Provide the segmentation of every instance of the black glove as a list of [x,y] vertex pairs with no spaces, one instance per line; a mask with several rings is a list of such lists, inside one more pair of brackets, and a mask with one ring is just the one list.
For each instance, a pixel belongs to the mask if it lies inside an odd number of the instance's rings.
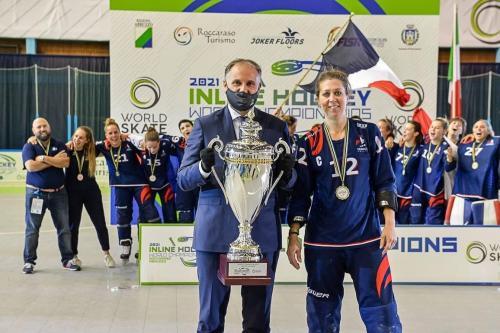
[[295,157],[291,154],[282,153],[276,162],[276,176],[278,176],[281,170],[283,173],[282,180],[286,183],[290,180],[292,176],[292,172],[295,162]]
[[215,164],[215,152],[213,148],[205,148],[200,151],[201,165],[203,170],[208,173]]

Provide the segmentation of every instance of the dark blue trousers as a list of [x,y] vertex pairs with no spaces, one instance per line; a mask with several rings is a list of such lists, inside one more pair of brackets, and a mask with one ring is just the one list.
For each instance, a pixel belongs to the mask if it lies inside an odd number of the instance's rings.
[[368,333],[402,333],[402,327],[397,311],[397,307],[392,288],[392,278],[387,255],[382,253],[378,241],[355,248],[329,248],[305,247],[305,265],[308,272],[306,305],[307,315],[307,322],[310,333],[340,333],[341,306],[344,293],[343,282],[345,273],[349,273],[352,277],[361,316]]
[[[200,305],[199,320],[197,333],[219,333],[224,332],[225,317],[229,300],[231,288],[222,284],[217,277],[217,272],[219,265],[219,257],[220,253],[197,251],[197,269],[199,284],[199,297]],[[241,286],[241,293],[242,299],[243,333],[266,333],[270,332],[270,313],[273,284],[266,286]],[[268,261],[271,269],[271,275],[273,279],[275,274],[279,253],[279,251],[262,253]]]

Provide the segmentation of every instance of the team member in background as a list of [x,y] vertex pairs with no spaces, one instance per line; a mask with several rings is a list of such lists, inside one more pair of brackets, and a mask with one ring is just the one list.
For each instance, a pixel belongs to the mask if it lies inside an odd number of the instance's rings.
[[400,224],[407,224],[411,223],[410,208],[413,190],[413,185],[415,177],[418,171],[419,159],[422,149],[421,145],[423,140],[421,125],[415,121],[408,121],[404,128],[402,145],[398,147],[397,154],[395,161],[395,169],[396,185],[398,200],[398,210],[396,214],[396,222]]
[[106,160],[109,172],[109,185],[115,189],[115,205],[117,221],[119,243],[122,247],[121,259],[128,260],[130,256],[132,243],[131,228],[133,201],[134,199],[139,207],[139,219],[143,222],[159,222],[160,220],[158,213],[154,205],[151,189],[148,185],[142,168],[141,152],[130,141],[122,141],[118,124],[111,118],[106,119],[104,130],[105,130],[106,142],[98,142],[96,146],[96,151],[103,154]]
[[115,262],[109,251],[110,247],[108,230],[106,224],[101,192],[95,179],[96,161],[96,154],[94,137],[91,129],[86,126],[80,126],[75,131],[70,145],[73,151],[70,158],[70,164],[66,171],[66,186],[68,190],[69,210],[69,217],[71,233],[72,247],[74,255],[74,261],[81,266],[81,260],[77,257],[78,251],[79,227],[80,226],[82,210],[84,205],[96,230],[99,242],[104,255],[105,266],[111,268],[115,266]]
[[459,144],[457,157],[452,153],[451,148],[447,156],[447,170],[457,169],[453,191],[453,195],[464,199],[463,224],[481,224],[481,221],[475,221],[473,217],[471,206],[472,203],[479,200],[494,199],[498,198],[499,183],[500,137],[493,137],[493,130],[491,125],[487,120],[481,119],[474,124],[473,129],[474,141],[466,144]]
[[68,201],[66,189],[64,185],[65,178],[63,168],[68,167],[69,161],[65,145],[51,137],[51,129],[47,120],[43,118],[36,118],[32,125],[32,131],[36,138],[36,144],[25,143],[22,152],[23,163],[27,171],[25,205],[26,210],[25,217],[26,228],[25,233],[24,260],[23,273],[32,274],[36,263],[39,232],[45,212],[49,208],[57,232],[58,242],[63,268],[79,272],[80,268],[73,260],[73,253],[71,247],[71,236],[68,218]]
[[[466,122],[463,118],[457,117],[450,120],[447,133],[445,139],[449,145],[454,156],[456,156],[458,148],[458,145],[462,137],[466,130]],[[453,187],[456,171],[455,169],[444,172],[444,190],[445,200],[448,200],[451,195]]]
[[144,144],[145,148],[142,154],[144,170],[153,194],[153,200],[157,193],[161,201],[163,220],[164,223],[177,221],[173,187],[168,176],[175,178],[170,160],[171,155],[180,156],[178,144],[180,138],[167,135],[162,135],[160,141],[160,135],[154,128],[150,128],[144,135]]
[[[395,222],[394,212],[397,207],[394,176],[381,134],[373,124],[347,119],[346,109],[350,88],[346,73],[338,71],[326,71],[319,75],[316,85],[318,104],[325,114],[325,122],[309,131],[299,142],[296,168],[298,175],[289,207],[289,243],[287,253],[290,263],[298,270],[301,259],[301,243],[298,237],[300,227],[307,222],[305,234],[305,264],[308,275],[306,305],[309,332],[339,332],[342,299],[344,294],[343,283],[345,272],[351,275],[356,291],[361,317],[369,333],[380,332],[401,333],[402,329],[392,288],[392,279],[386,252],[396,243]],[[381,233],[378,208],[383,211],[386,223]]]
[[[287,123],[291,146],[292,155],[296,156],[297,147],[299,136],[296,132],[297,124],[297,118],[290,115],[284,115],[280,118]],[[280,219],[282,224],[287,224],[287,216],[288,206],[291,195],[291,190],[281,189],[283,188],[278,188],[278,203]]]
[[[199,188],[194,189],[190,191],[184,191],[176,184],[176,195],[175,199],[176,207],[178,211],[178,218],[179,222],[184,223],[191,223],[194,221],[194,217],[199,195]],[[188,119],[182,119],[178,124],[178,128],[182,135],[184,140],[182,141],[180,146],[180,150],[179,162],[181,162],[184,153],[185,145],[187,142],[193,128],[193,122]]]
[[429,131],[430,143],[423,147],[423,151],[420,157],[418,171],[415,178],[413,196],[410,211],[412,224],[443,224],[444,220],[445,207],[444,188],[444,178],[447,150],[450,145],[443,139],[447,129],[447,121],[442,118],[437,118],[431,124]]
[[395,132],[395,127],[393,123],[390,119],[386,118],[381,118],[383,119],[378,120],[377,127],[379,128],[380,132],[383,137],[385,141],[385,146],[388,151],[390,156],[391,164],[394,171],[395,161],[396,155],[398,150],[398,146],[395,140],[396,133]]

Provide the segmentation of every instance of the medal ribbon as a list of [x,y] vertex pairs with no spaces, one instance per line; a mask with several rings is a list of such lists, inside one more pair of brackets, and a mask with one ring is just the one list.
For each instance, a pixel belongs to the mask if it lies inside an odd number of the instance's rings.
[[406,167],[407,164],[409,160],[413,154],[414,150],[416,146],[416,143],[412,148],[408,157],[408,159],[406,159],[406,147],[407,146],[403,145],[403,171],[405,171]]
[[[156,161],[158,153],[156,153],[154,157],[154,160],[152,160],[152,163],[150,167],[152,177],[153,175],[154,177],[154,173],[156,165]],[[152,154],[148,152],[148,153],[150,157],[150,161],[151,159]]]
[[[430,157],[427,158],[428,164],[427,162],[428,168],[431,167],[431,164],[437,150],[440,146],[442,142],[442,140],[435,148]],[[429,146],[428,150],[429,154],[431,151],[431,142],[429,142]]]
[[343,144],[343,148],[342,164],[341,169],[339,165],[338,159],[333,146],[332,140],[328,126],[325,121],[323,124],[324,126],[324,131],[327,138],[328,146],[331,154],[335,172],[338,174],[343,187],[344,185],[345,177],[346,173],[347,157],[348,148],[349,126],[349,120],[347,119],[345,130],[345,135]]
[[49,156],[50,146],[50,138],[49,141],[46,149],[43,144],[37,139],[37,143],[41,146],[46,156]]
[[77,163],[79,174],[83,174],[82,173],[85,157],[85,151],[82,155],[82,159],[80,161],[79,155],[77,151],[74,151],[73,155],[74,154],[77,160]]
[[117,158],[115,158],[112,146],[111,149],[111,156],[113,163],[113,164],[115,168],[115,173],[118,172],[118,167],[120,158],[121,148],[121,143],[120,146],[118,149],[117,154]]
[[472,145],[472,154],[471,152],[473,163],[476,163],[476,149],[479,149],[482,145],[484,143],[485,139],[482,141],[481,141],[477,147],[475,146],[476,144],[475,140]]

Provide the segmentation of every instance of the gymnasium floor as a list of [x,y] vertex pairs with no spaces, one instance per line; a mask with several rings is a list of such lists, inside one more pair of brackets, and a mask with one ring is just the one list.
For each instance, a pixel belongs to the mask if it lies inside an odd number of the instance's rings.
[[[124,266],[120,264],[114,269],[105,269],[95,232],[85,212],[80,235],[80,257],[83,262],[83,270],[79,272],[66,271],[61,268],[55,232],[50,217],[47,213],[41,231],[35,275],[22,275],[22,252],[24,241],[24,195],[1,194],[0,202],[0,333],[40,332],[133,333],[143,332],[186,333],[196,331],[198,306],[197,286],[137,286],[135,260]],[[500,288],[496,286],[448,286],[394,285],[404,332],[433,333],[500,333]],[[305,314],[305,285],[277,285],[274,293],[271,323],[273,333],[307,333]],[[365,332],[358,310],[352,285],[347,284],[342,313],[342,333]],[[226,324],[226,332],[241,332],[241,300],[238,288],[233,288]],[[119,256],[116,230],[110,226],[111,251],[116,260]],[[287,260],[283,254],[279,259]]]

